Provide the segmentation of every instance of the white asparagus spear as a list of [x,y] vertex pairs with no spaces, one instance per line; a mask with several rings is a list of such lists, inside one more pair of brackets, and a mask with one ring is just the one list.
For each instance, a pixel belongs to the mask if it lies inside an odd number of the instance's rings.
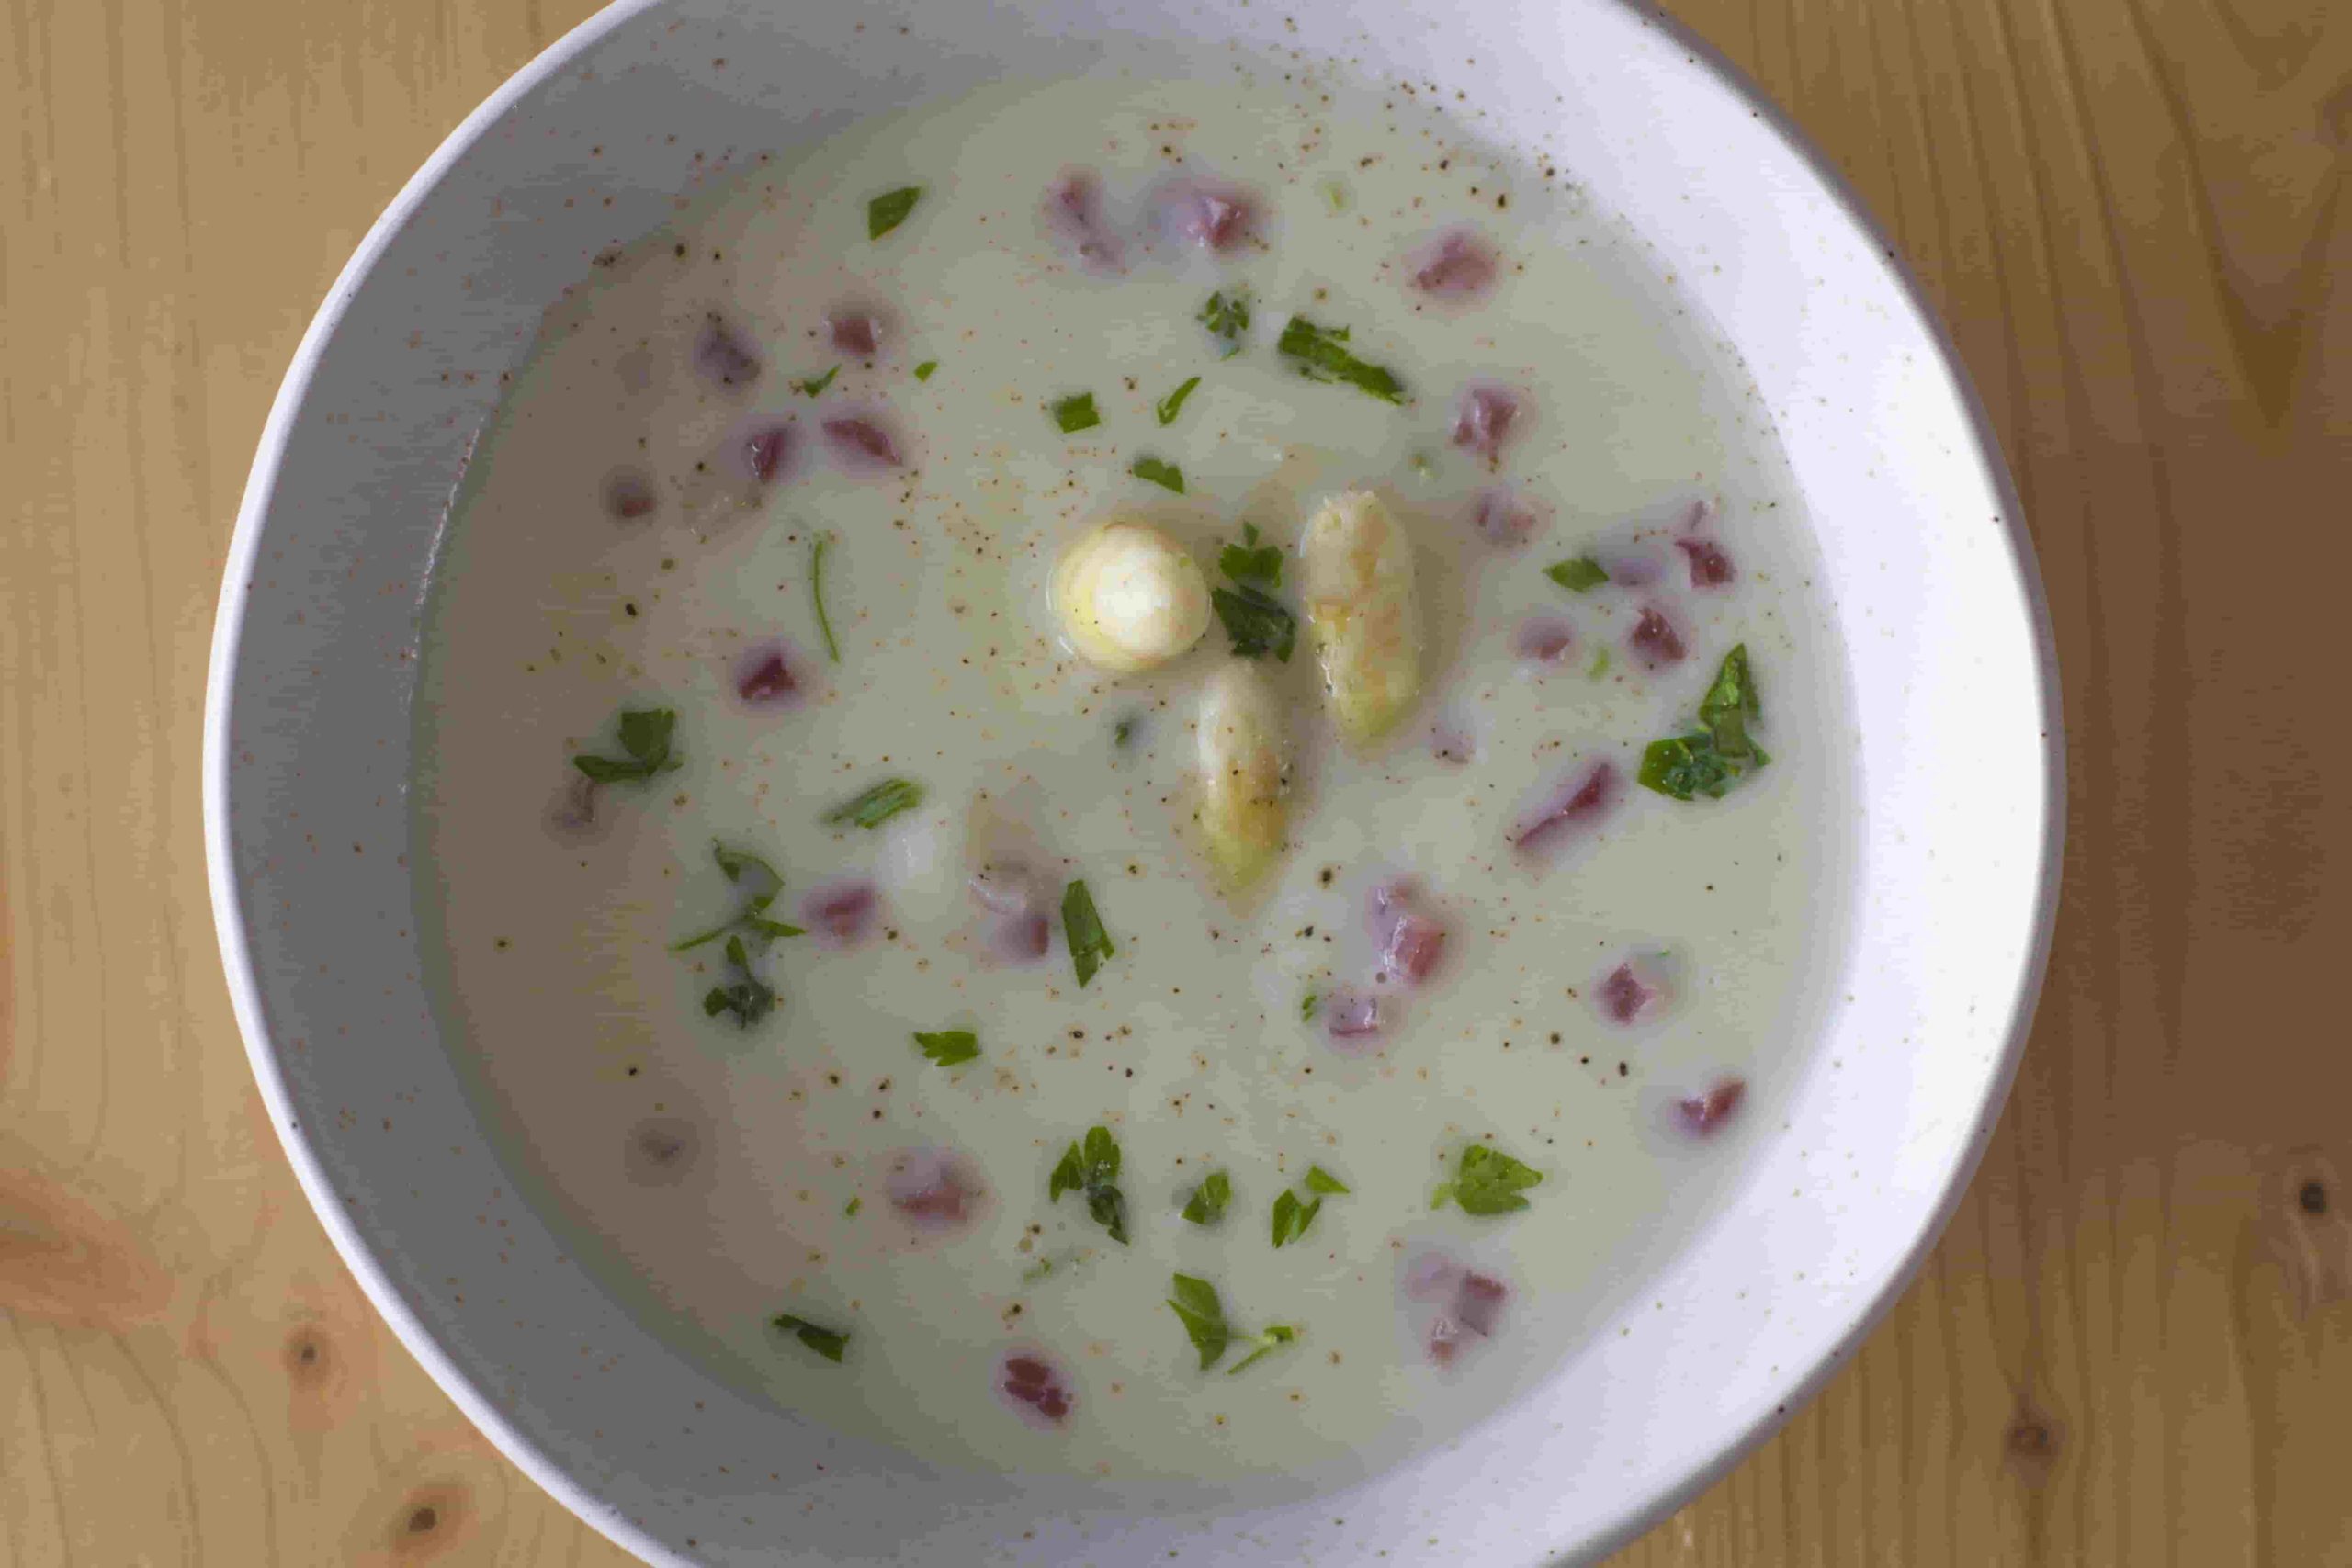
[[1301,546],[1304,606],[1330,712],[1348,745],[1362,751],[1391,731],[1411,709],[1420,694],[1422,640],[1410,541],[1385,505],[1372,492],[1357,491],[1330,498],[1308,523]]
[[1057,563],[1053,580],[1053,606],[1071,644],[1087,660],[1113,672],[1134,673],[1162,664],[1189,649],[1206,630],[1212,614],[1208,588],[1201,569],[1174,540],[1155,526],[1136,522],[1113,522],[1073,541]]
[[1286,729],[1279,699],[1268,676],[1257,662],[1236,659],[1227,662],[1210,676],[1203,688],[1198,724],[1198,745],[1204,788],[1201,819],[1212,860],[1229,886],[1237,891],[1250,886],[1271,867],[1285,846],[1289,764]]

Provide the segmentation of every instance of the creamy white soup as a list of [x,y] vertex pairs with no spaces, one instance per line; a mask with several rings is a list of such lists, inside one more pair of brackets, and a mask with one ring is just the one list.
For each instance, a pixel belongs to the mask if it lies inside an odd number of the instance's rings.
[[1802,508],[1746,374],[1644,247],[1581,192],[1576,171],[1499,148],[1417,96],[1230,65],[1180,82],[1113,76],[1000,88],[722,173],[662,231],[605,255],[550,313],[456,496],[422,647],[417,886],[446,1029],[532,1196],[632,1309],[729,1378],[818,1422],[953,1464],[1122,1477],[1329,1476],[1459,1439],[1572,1354],[1607,1354],[1601,1320],[1706,1222],[1805,1060],[1844,955],[1855,749]]

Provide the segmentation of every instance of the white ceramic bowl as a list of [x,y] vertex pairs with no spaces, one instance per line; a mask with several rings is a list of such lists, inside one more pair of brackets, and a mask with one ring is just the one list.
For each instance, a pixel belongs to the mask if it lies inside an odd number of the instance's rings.
[[[1825,1379],[1900,1289],[1965,1183],[2007,1088],[2041,973],[2058,858],[2060,766],[2053,665],[2029,551],[1996,451],[1949,350],[1874,230],[1789,130],[1671,25],[1611,0],[1371,0],[1286,9],[1249,1],[801,4],[683,0],[619,5],[562,40],[464,122],[376,224],[311,325],[268,420],[231,553],[210,675],[205,807],[218,924],[238,1014],[273,1121],[339,1249],[411,1349],[509,1456],[603,1531],[657,1562],[1311,1563],[1475,1562],[1498,1567],[1600,1553],[1716,1475]],[[511,1193],[420,991],[405,807],[419,613],[453,481],[541,311],[603,247],[657,227],[721,152],[783,154],[855,118],[997,80],[1083,69],[1108,40],[1182,38],[1325,56],[1468,96],[1494,140],[1540,148],[1647,238],[1743,353],[1771,408],[1819,531],[1855,692],[1866,822],[1848,992],[1742,1188],[1702,1233],[1544,1386],[1460,1445],[1354,1489],[1287,1506],[1233,1511],[1204,1489],[954,1474],[833,1437],[710,1380],[618,1309]]]

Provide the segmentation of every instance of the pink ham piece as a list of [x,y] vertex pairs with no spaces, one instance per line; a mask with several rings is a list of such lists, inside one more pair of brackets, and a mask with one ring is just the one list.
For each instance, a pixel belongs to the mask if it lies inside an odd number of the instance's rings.
[[696,339],[692,355],[695,368],[707,381],[733,389],[746,389],[760,377],[763,362],[748,340],[721,316],[709,313]]
[[630,468],[616,469],[607,479],[604,492],[606,508],[613,516],[623,521],[636,521],[652,513],[657,507],[657,498],[650,480],[640,471]]
[[1345,987],[1329,995],[1322,1004],[1326,1032],[1334,1049],[1343,1055],[1360,1055],[1374,1048],[1385,1024],[1383,1001],[1377,995]]
[[915,1230],[934,1234],[966,1229],[977,1216],[987,1190],[967,1162],[949,1150],[920,1149],[903,1152],[894,1156],[884,1184],[890,1207]]
[[1490,244],[1473,230],[1459,228],[1442,231],[1406,258],[1412,288],[1433,298],[1461,299],[1483,294],[1490,288],[1498,272],[1498,254]]
[[1514,637],[1513,647],[1519,658],[1532,666],[1555,667],[1566,661],[1574,646],[1574,635],[1572,624],[1559,617],[1539,615],[1522,623]]
[[1686,656],[1687,650],[1681,634],[1662,609],[1654,605],[1644,607],[1626,640],[1628,648],[1645,668],[1655,670],[1680,662]]
[[1000,961],[1013,964],[1033,964],[1045,958],[1050,940],[1050,924],[1046,907],[1051,892],[1028,867],[990,863],[977,870],[967,883],[972,898],[991,915],[988,934],[989,950]]
[[1054,1359],[1041,1352],[1024,1349],[1007,1352],[998,1362],[994,1376],[997,1389],[1009,1406],[1026,1422],[1042,1430],[1055,1430],[1064,1427],[1077,1404],[1068,1379]]
[[1408,881],[1394,881],[1374,887],[1367,915],[1367,926],[1375,945],[1383,978],[1395,978],[1412,987],[1423,985],[1440,964],[1447,938],[1447,929],[1430,910],[1419,888]]
[[868,361],[876,355],[888,334],[887,321],[878,309],[860,305],[845,305],[827,310],[825,321],[831,343],[836,352],[854,358]]
[[1506,487],[1493,487],[1481,491],[1473,503],[1472,525],[1482,539],[1495,549],[1518,550],[1549,524],[1549,510]]
[[1482,383],[1466,388],[1457,401],[1452,444],[1487,460],[1491,465],[1499,465],[1501,452],[1524,412],[1524,399],[1514,389],[1495,384]]
[[1604,1016],[1617,1024],[1632,1024],[1656,1007],[1661,998],[1662,993],[1645,980],[1631,962],[1618,965],[1604,977],[1596,989],[1597,999]]
[[871,934],[878,909],[878,892],[873,884],[859,879],[832,883],[811,892],[799,905],[801,921],[824,946],[847,947],[858,944]]
[[1518,827],[1510,842],[1523,855],[1551,854],[1589,831],[1610,813],[1622,794],[1622,781],[1613,761],[1601,758],[1576,773]]
[[1443,1253],[1431,1253],[1416,1259],[1408,1271],[1404,1292],[1409,1300],[1438,1304],[1422,1341],[1429,1360],[1440,1367],[1451,1367],[1462,1354],[1492,1337],[1500,1327],[1504,1306],[1510,1294],[1509,1285],[1490,1274],[1463,1267]]
[[791,452],[794,434],[789,424],[771,423],[753,427],[742,436],[741,457],[752,478],[763,486],[775,482]]
[[848,415],[824,420],[821,428],[829,449],[837,460],[854,469],[878,471],[900,468],[903,462],[895,437],[886,424],[875,418],[864,415]]
[[1734,581],[1736,572],[1732,562],[1717,543],[1708,538],[1684,536],[1674,540],[1675,547],[1684,555],[1688,563],[1691,586],[1696,589],[1712,589],[1725,586]]
[[544,813],[543,822],[549,834],[560,842],[580,845],[600,841],[605,835],[609,825],[603,810],[602,785],[575,771],[560,787]]
[[1207,180],[1187,180],[1175,183],[1162,192],[1158,206],[1164,231],[1179,241],[1219,255],[1231,253],[1252,237],[1256,217],[1254,198],[1240,187]]
[[1676,1120],[1685,1132],[1696,1137],[1709,1137],[1721,1131],[1737,1111],[1745,1097],[1745,1081],[1735,1077],[1726,1077],[1716,1082],[1703,1093],[1681,1098],[1675,1104]]
[[1046,228],[1059,246],[1089,271],[1106,275],[1124,270],[1124,244],[1102,220],[1100,182],[1091,169],[1066,170],[1047,189],[1044,208]]
[[780,641],[759,644],[748,651],[738,663],[734,683],[739,698],[757,707],[797,706],[806,695],[791,649]]
[[694,1170],[699,1150],[699,1136],[694,1123],[673,1117],[654,1117],[639,1122],[629,1132],[624,1150],[624,1168],[630,1181],[642,1186],[669,1186],[680,1182]]

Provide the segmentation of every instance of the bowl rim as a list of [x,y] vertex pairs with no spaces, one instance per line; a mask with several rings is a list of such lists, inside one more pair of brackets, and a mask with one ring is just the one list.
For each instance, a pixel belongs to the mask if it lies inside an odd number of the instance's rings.
[[[623,26],[672,0],[614,0],[554,39],[469,112],[397,191],[337,275],[302,335],[270,405],[244,487],[225,561],[207,671],[201,768],[202,818],[210,903],[233,1015],[260,1094],[301,1190],[338,1256],[403,1347],[494,1447],[565,1507],[615,1543],[650,1563],[693,1562],[585,1486],[493,1404],[406,1301],[330,1181],[310,1129],[301,1125],[267,1021],[232,851],[230,714],[251,582],[293,428],[327,345],[384,254],[435,188],[512,107]],[[1898,246],[1824,151],[1728,57],[1678,18],[1645,0],[1607,0],[1668,36],[1711,85],[1746,105],[1819,185],[1839,214],[1878,251],[1910,316],[1956,396],[1982,480],[2001,502],[2000,539],[2030,628],[2041,725],[2043,773],[2033,909],[1999,1052],[1967,1136],[1917,1228],[1837,1347],[1791,1384],[1786,1397],[1647,1495],[1634,1496],[1605,1527],[1568,1550],[1594,1561],[1628,1544],[1722,1479],[1813,1399],[1911,1286],[1962,1201],[1988,1147],[2014,1084],[2046,977],[2061,890],[2066,822],[2065,735],[2054,631],[2032,541],[1996,428],[1944,323]]]

